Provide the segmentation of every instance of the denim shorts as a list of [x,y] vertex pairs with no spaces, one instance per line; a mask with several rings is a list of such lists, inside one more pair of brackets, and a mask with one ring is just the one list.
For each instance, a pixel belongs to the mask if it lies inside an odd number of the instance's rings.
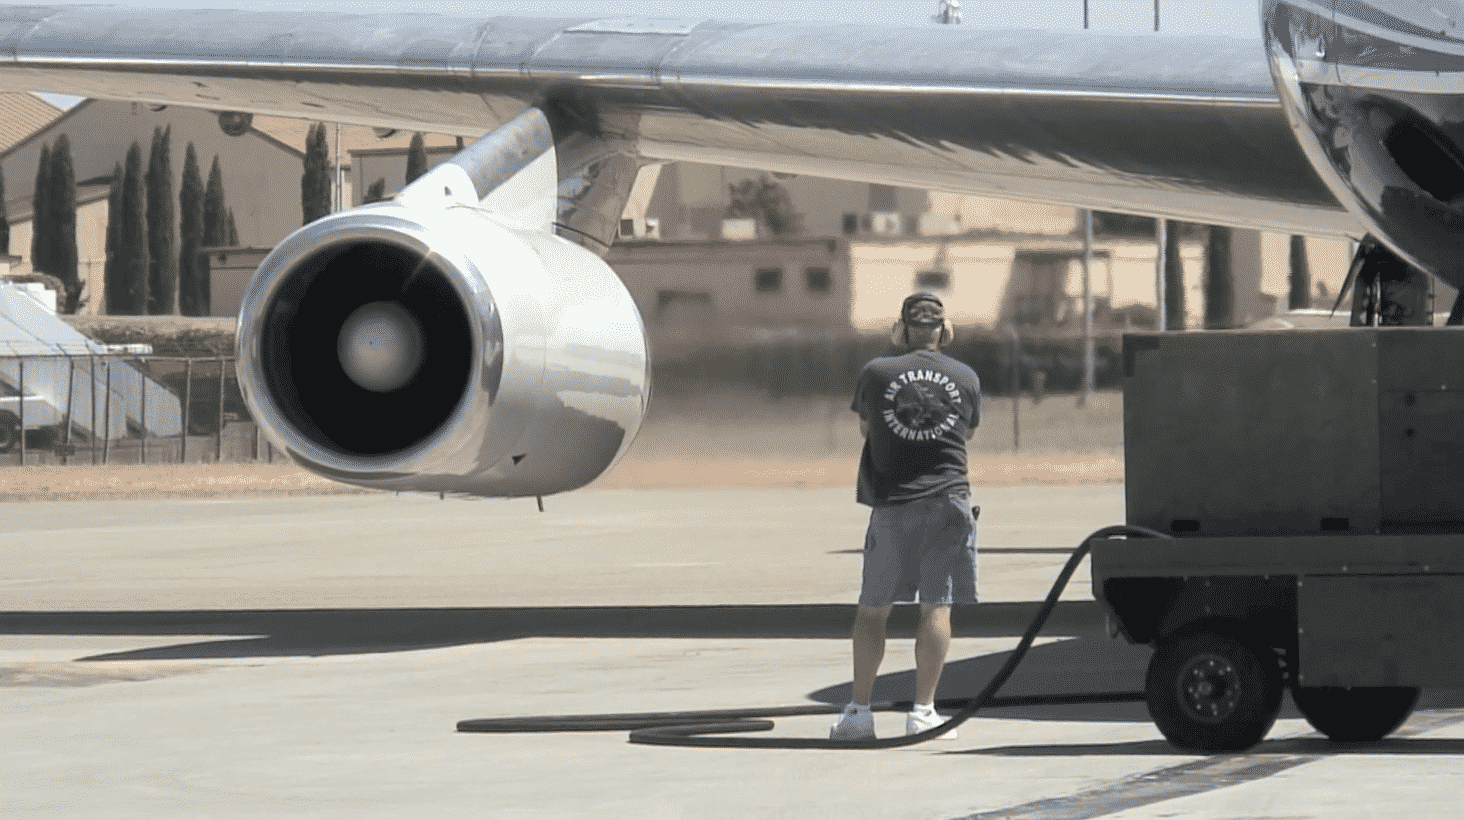
[[873,508],[865,541],[862,584],[859,605],[868,608],[889,606],[894,603],[967,604],[977,602],[977,532],[968,494],[963,490],[900,504]]

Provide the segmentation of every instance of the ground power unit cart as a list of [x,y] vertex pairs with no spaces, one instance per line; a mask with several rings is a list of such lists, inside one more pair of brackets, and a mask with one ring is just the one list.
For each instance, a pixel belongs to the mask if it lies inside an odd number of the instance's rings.
[[1156,726],[1177,747],[1202,751],[1240,750],[1259,742],[1271,728],[1287,690],[1312,726],[1336,742],[1375,742],[1399,726],[1411,712],[1422,687],[1464,687],[1464,328],[1395,328],[1130,334],[1123,339],[1126,522],[1174,536],[1092,541],[1092,587],[1117,634],[1155,648],[1147,673],[1146,698]]

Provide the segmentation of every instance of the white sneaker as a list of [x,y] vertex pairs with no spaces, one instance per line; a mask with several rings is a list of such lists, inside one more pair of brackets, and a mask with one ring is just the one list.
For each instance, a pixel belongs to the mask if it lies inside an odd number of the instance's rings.
[[[947,718],[934,711],[926,712],[918,709],[907,713],[906,730],[906,735],[912,735],[932,729],[941,725],[946,722]],[[957,732],[954,728],[939,737],[945,739],[957,739]]]
[[837,722],[832,725],[829,736],[831,740],[850,741],[876,739],[872,710],[857,710],[852,704],[847,706]]

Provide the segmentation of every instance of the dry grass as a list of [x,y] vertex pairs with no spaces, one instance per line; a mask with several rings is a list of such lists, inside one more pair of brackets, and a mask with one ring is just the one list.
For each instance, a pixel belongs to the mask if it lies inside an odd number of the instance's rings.
[[212,498],[352,494],[369,492],[320,477],[290,465],[256,463],[224,464],[152,465],[8,467],[0,471],[0,501],[141,500],[167,498]]
[[[341,484],[286,465],[224,463],[177,466],[85,466],[13,467],[0,470],[0,501],[143,500],[169,498],[218,498],[361,494],[372,491]],[[591,486],[604,489],[650,489],[722,487],[805,488],[852,487],[857,466],[855,458],[781,459],[722,458],[695,460],[629,458]],[[973,454],[970,470],[971,483],[976,486],[1122,484],[1122,460],[1116,455],[1088,454],[1056,454],[1031,458]]]
[[[639,489],[716,487],[761,487],[784,488],[853,487],[858,463],[857,458],[790,459],[764,458],[727,458],[692,461],[669,459],[638,460],[629,458],[593,485],[598,488]],[[1031,457],[976,454],[972,456],[969,473],[973,486],[1121,484],[1123,480],[1122,458],[1116,454],[1049,454]]]
[[[622,462],[592,485],[598,488],[635,489],[731,487],[853,487],[862,439],[845,399],[770,399],[754,395],[710,391],[691,395],[658,397],[638,439]],[[1020,413],[1022,451],[1013,451],[1011,400],[994,399],[985,408],[982,427],[971,447],[970,479],[975,486],[1122,484],[1121,399],[1115,392],[1095,395],[1087,408],[1077,407],[1072,396],[1053,396],[1038,405],[1024,399]],[[0,468],[0,501],[258,497],[370,493],[320,477],[290,465],[251,462],[222,464],[11,467]]]

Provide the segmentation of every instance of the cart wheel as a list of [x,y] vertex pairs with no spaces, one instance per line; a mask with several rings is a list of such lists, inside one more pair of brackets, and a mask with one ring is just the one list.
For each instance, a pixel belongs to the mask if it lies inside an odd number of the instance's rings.
[[1273,652],[1226,635],[1204,632],[1173,637],[1160,642],[1149,666],[1146,681],[1147,704],[1152,719],[1170,743],[1182,749],[1204,752],[1240,751],[1250,747],[1262,740],[1273,724],[1280,707],[1283,688],[1279,667]]
[[1412,712],[1420,693],[1419,688],[1403,687],[1296,687],[1293,691],[1294,701],[1311,726],[1335,742],[1375,742],[1397,729]]

